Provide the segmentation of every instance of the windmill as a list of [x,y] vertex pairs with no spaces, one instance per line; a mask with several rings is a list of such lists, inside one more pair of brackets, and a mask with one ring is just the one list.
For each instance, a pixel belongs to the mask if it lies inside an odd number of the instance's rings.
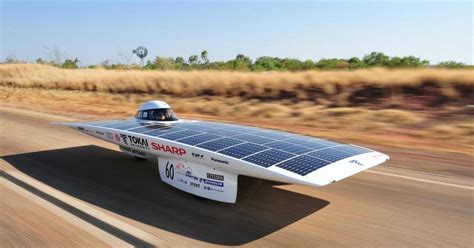
[[144,58],[147,56],[148,52],[147,48],[143,47],[144,46],[140,46],[138,47],[131,52],[135,53],[140,59],[140,66],[143,67],[144,65]]

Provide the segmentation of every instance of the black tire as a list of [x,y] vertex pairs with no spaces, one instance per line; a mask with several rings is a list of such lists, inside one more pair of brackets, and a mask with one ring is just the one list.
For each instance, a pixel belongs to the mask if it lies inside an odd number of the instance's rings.
[[146,161],[147,159],[146,158],[138,157],[139,156],[134,156],[135,159],[139,161]]

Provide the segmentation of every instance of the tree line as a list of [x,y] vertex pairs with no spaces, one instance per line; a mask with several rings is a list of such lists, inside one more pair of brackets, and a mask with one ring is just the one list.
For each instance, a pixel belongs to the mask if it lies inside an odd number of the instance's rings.
[[[424,60],[414,56],[406,56],[402,57],[394,56],[391,57],[380,52],[372,52],[361,57],[352,57],[348,59],[329,58],[329,59],[324,58],[317,61],[309,60],[300,60],[296,59],[265,56],[259,57],[254,60],[243,54],[239,54],[233,59],[226,61],[210,61],[208,57],[209,53],[205,50],[198,55],[191,55],[186,59],[183,57],[164,57],[158,56],[152,60],[148,60],[142,69],[149,70],[227,70],[250,71],[300,71],[318,69],[328,70],[329,69],[355,69],[375,67],[400,68],[433,67],[456,68],[472,67],[463,63],[452,61],[444,61],[432,66],[428,60]],[[35,63],[42,64],[48,64],[59,67],[71,69],[80,68],[80,62],[78,58],[72,59],[67,59],[61,62],[46,61],[40,58]],[[99,65],[91,65],[87,68],[126,69],[141,69],[137,64],[133,64],[111,63],[108,59]],[[11,63],[16,61],[9,61],[7,57],[6,63]]]
[[[316,69],[356,69],[374,67],[405,68],[431,66],[429,61],[413,56],[400,57],[396,56],[391,57],[379,52],[373,52],[362,57],[354,57],[347,59],[329,58],[331,59],[320,59],[319,61],[307,60],[302,61],[297,59],[263,56],[253,60],[249,57],[243,54],[239,54],[233,59],[226,61],[215,61],[211,62],[208,57],[208,52],[205,50],[198,55],[191,55],[186,59],[182,57],[162,57],[158,56],[153,60],[148,60],[143,69],[156,70],[227,70],[250,71],[300,71]],[[445,61],[432,66],[439,67],[458,68],[467,66],[463,63],[452,61]],[[102,64],[103,67],[114,69],[126,68],[129,65],[117,64]]]

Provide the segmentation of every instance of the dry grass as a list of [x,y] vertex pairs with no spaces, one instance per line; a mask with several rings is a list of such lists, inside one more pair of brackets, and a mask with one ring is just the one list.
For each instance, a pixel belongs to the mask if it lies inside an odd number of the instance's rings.
[[0,66],[0,85],[5,86],[52,89],[91,91],[91,92],[164,94],[180,97],[216,96],[223,97],[240,97],[245,99],[272,100],[288,100],[294,102],[301,102],[308,101],[319,104],[342,107],[347,106],[368,106],[377,107],[396,106],[404,108],[414,108],[439,106],[447,103],[452,104],[464,105],[469,104],[473,97],[474,75],[471,69],[458,70],[438,69],[401,69],[391,70],[378,68],[352,71],[310,71],[293,73],[289,72],[267,72],[263,73],[218,71],[145,71],[131,70],[119,71],[95,69],[79,69],[75,70],[63,69],[44,65],[26,64],[5,64]]
[[311,71],[294,73],[286,72],[255,73],[247,72],[199,71],[184,72],[178,71],[116,71],[92,69],[67,70],[43,65],[23,64],[0,65],[0,98],[3,105],[39,107],[64,113],[91,114],[109,118],[131,116],[139,104],[147,100],[160,99],[169,102],[177,113],[182,115],[259,125],[330,138],[368,142],[417,146],[422,143],[428,147],[443,146],[453,150],[472,151],[474,122],[473,116],[474,82],[473,70],[421,69],[374,69],[351,71]]
[[457,152],[470,153],[474,147],[474,120],[471,115],[454,115],[449,118],[441,118],[435,114],[423,111],[416,111],[389,109],[351,108],[347,107],[339,108],[330,108],[309,102],[292,103],[284,101],[262,102],[255,100],[244,100],[238,97],[229,98],[221,97],[199,97],[179,98],[169,95],[147,94],[120,94],[92,92],[0,87],[0,98],[3,105],[29,108],[35,110],[72,115],[90,115],[94,119],[106,119],[132,116],[142,102],[153,99],[161,99],[167,101],[180,116],[196,118],[207,118],[240,123],[263,126],[339,140],[358,143],[362,142],[377,145],[383,144],[393,146],[437,148]]

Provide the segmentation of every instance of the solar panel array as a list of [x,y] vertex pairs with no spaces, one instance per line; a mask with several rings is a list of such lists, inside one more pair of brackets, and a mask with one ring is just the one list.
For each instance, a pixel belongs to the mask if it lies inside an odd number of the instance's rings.
[[249,162],[253,164],[267,168],[271,166],[275,166],[303,176],[308,174],[331,163],[356,155],[371,152],[367,149],[326,140],[295,134],[254,127],[212,122],[197,122],[185,121],[167,124],[139,121],[135,119],[93,122],[83,124],[120,130],[124,130],[178,142],[215,152]]

